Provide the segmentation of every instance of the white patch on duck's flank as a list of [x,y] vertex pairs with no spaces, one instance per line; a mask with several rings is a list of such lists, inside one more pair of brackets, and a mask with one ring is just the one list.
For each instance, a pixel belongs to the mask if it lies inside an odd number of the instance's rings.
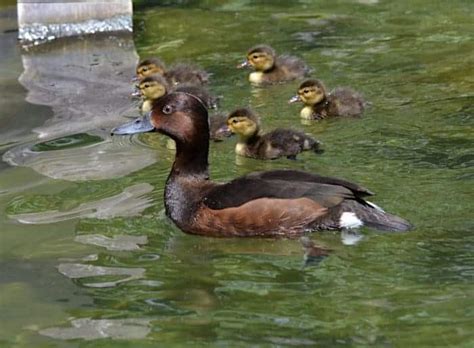
[[370,202],[371,201],[366,201],[367,204],[372,207],[376,209],[381,212],[385,212],[382,208],[374,203]]
[[354,229],[355,229],[362,226],[363,222],[357,217],[355,213],[351,212],[343,212],[340,217],[340,219],[339,223],[341,228]]

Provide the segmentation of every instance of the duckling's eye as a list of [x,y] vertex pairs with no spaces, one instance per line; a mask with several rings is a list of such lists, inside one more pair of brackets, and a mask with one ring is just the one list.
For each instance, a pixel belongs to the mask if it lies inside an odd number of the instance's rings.
[[258,55],[253,55],[252,58],[254,59],[258,59],[259,58]]
[[148,70],[148,67],[143,67],[142,70],[144,72]]
[[309,91],[310,90],[306,89],[302,92],[305,94],[309,93]]
[[136,119],[134,122],[136,124],[138,124],[142,121],[140,119]]
[[165,105],[162,110],[163,113],[166,114],[171,114],[173,110],[171,106],[169,105]]
[[232,122],[234,124],[238,123],[239,121],[237,119],[233,119]]
[[151,86],[149,84],[145,84],[144,87],[144,88],[148,88]]

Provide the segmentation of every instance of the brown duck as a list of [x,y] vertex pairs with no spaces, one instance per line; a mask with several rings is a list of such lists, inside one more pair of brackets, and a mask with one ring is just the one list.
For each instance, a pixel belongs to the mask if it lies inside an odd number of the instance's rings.
[[326,229],[340,229],[357,228],[364,225],[386,231],[407,231],[411,225],[402,218],[385,212],[374,204],[367,201],[363,197],[373,195],[366,188],[344,180],[295,170],[276,170],[261,172],[254,172],[226,183],[218,183],[210,180],[208,168],[209,134],[207,109],[199,99],[187,93],[171,93],[159,99],[154,103],[152,112],[135,124],[131,124],[113,129],[112,134],[119,134],[124,131],[137,133],[155,131],[171,137],[176,143],[176,156],[164,190],[165,211],[168,217],[184,232],[198,235],[218,237],[290,237],[299,236],[308,231]]

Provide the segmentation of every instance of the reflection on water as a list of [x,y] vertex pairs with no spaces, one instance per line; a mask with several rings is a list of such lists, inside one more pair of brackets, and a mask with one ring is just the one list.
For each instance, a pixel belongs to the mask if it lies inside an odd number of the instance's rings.
[[38,332],[42,335],[58,339],[66,340],[77,339],[91,340],[108,338],[113,339],[139,339],[144,338],[150,333],[151,329],[149,324],[151,320],[147,319],[110,319],[96,320],[89,318],[84,318],[80,319],[74,319],[70,321],[71,327],[54,327],[41,330]]
[[32,151],[37,152],[53,151],[70,148],[85,146],[103,141],[102,137],[86,134],[88,133],[82,133],[78,134],[75,134],[47,141],[34,144],[31,148]]
[[120,235],[116,235],[111,238],[103,235],[97,234],[90,234],[86,235],[82,235],[76,236],[74,240],[80,243],[94,245],[103,247],[108,250],[123,251],[131,251],[140,249],[140,245],[144,245],[148,242],[148,238],[145,236],[136,236]]
[[128,217],[138,215],[144,210],[153,204],[152,199],[147,196],[153,189],[152,185],[141,183],[126,188],[119,194],[99,200],[83,203],[76,207],[69,210],[61,211],[54,210],[52,211],[43,211],[36,213],[27,213],[11,215],[8,217],[24,224],[49,224],[72,219],[85,218],[110,219],[116,217]]
[[[91,345],[95,347],[140,346],[275,346],[382,347],[471,346],[474,339],[472,328],[473,259],[474,239],[472,232],[472,53],[474,48],[471,36],[473,1],[432,2],[422,1],[367,1],[269,2],[204,0],[140,3],[135,18],[135,44],[142,57],[158,55],[168,63],[189,58],[213,74],[209,89],[222,97],[223,112],[249,105],[262,117],[263,130],[293,126],[323,141],[326,153],[319,157],[303,154],[299,160],[256,161],[234,156],[235,138],[210,147],[211,177],[224,181],[251,171],[290,167],[352,180],[377,192],[373,202],[414,222],[416,229],[406,234],[381,234],[361,229],[362,239],[350,247],[344,244],[355,240],[353,235],[328,232],[310,235],[308,245],[322,246],[331,252],[302,249],[300,241],[202,238],[183,234],[165,218],[162,200],[163,186],[174,156],[163,137],[151,133],[136,137],[109,137],[108,130],[136,112],[128,97],[136,57],[130,39],[85,37],[71,43],[59,42],[23,53],[26,70],[21,78],[29,100],[17,108],[5,103],[1,143],[4,169],[0,167],[0,257],[5,270],[0,280],[2,315],[0,319],[0,345],[22,347]],[[247,73],[234,68],[249,47],[262,41],[272,44],[278,52],[301,56],[329,87],[349,86],[362,93],[372,104],[362,119],[334,119],[301,123],[298,107],[286,103],[295,92],[300,81],[259,89],[249,86]],[[102,327],[114,327],[126,334],[134,319],[151,320],[137,329],[144,334],[125,337],[123,342]],[[8,64],[1,60],[0,67],[11,75],[3,99],[23,97]],[[27,102],[45,104],[42,109]],[[304,268],[304,254],[310,265]]]
[[32,130],[41,138],[47,140],[69,134],[73,134],[102,127],[108,128],[115,124],[123,122],[120,115],[127,115],[134,110],[134,106],[129,97],[131,89],[130,80],[137,59],[131,35],[125,34],[119,36],[103,35],[87,37],[87,40],[76,38],[61,39],[32,49],[22,53],[22,59],[24,70],[18,81],[28,90],[27,101],[34,104],[47,105],[52,108],[54,116],[43,125]]
[[94,266],[89,264],[71,263],[63,263],[58,266],[58,271],[65,276],[71,279],[77,279],[97,277],[101,278],[113,276],[117,277],[126,276],[125,278],[121,278],[118,280],[113,281],[91,282],[82,281],[82,285],[88,287],[98,288],[113,287],[119,284],[142,278],[144,277],[145,272],[145,268],[135,268],[113,267]]
[[11,165],[29,167],[41,174],[52,178],[73,181],[98,180],[124,176],[132,172],[137,171],[154,163],[157,158],[156,151],[146,146],[137,146],[136,138],[128,137],[119,137],[111,138],[108,133],[94,131],[95,134],[75,134],[38,143],[28,143],[12,148],[3,155],[3,160]]

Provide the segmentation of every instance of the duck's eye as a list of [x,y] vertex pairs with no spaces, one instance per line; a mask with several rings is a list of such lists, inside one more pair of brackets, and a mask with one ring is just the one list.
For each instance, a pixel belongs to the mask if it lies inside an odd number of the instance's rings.
[[144,88],[148,88],[151,86],[149,84],[145,84],[144,87]]
[[260,57],[257,55],[253,55],[252,57],[253,59],[257,59]]
[[144,72],[148,70],[148,67],[143,67],[142,70]]
[[169,105],[165,105],[162,110],[163,113],[166,114],[171,114],[173,110],[171,106]]
[[306,89],[304,90],[303,91],[304,95],[305,94],[309,93],[309,91],[310,90]]
[[140,119],[136,119],[134,122],[136,124],[138,124],[142,121]]
[[234,124],[238,123],[239,121],[237,119],[233,119],[232,122]]

